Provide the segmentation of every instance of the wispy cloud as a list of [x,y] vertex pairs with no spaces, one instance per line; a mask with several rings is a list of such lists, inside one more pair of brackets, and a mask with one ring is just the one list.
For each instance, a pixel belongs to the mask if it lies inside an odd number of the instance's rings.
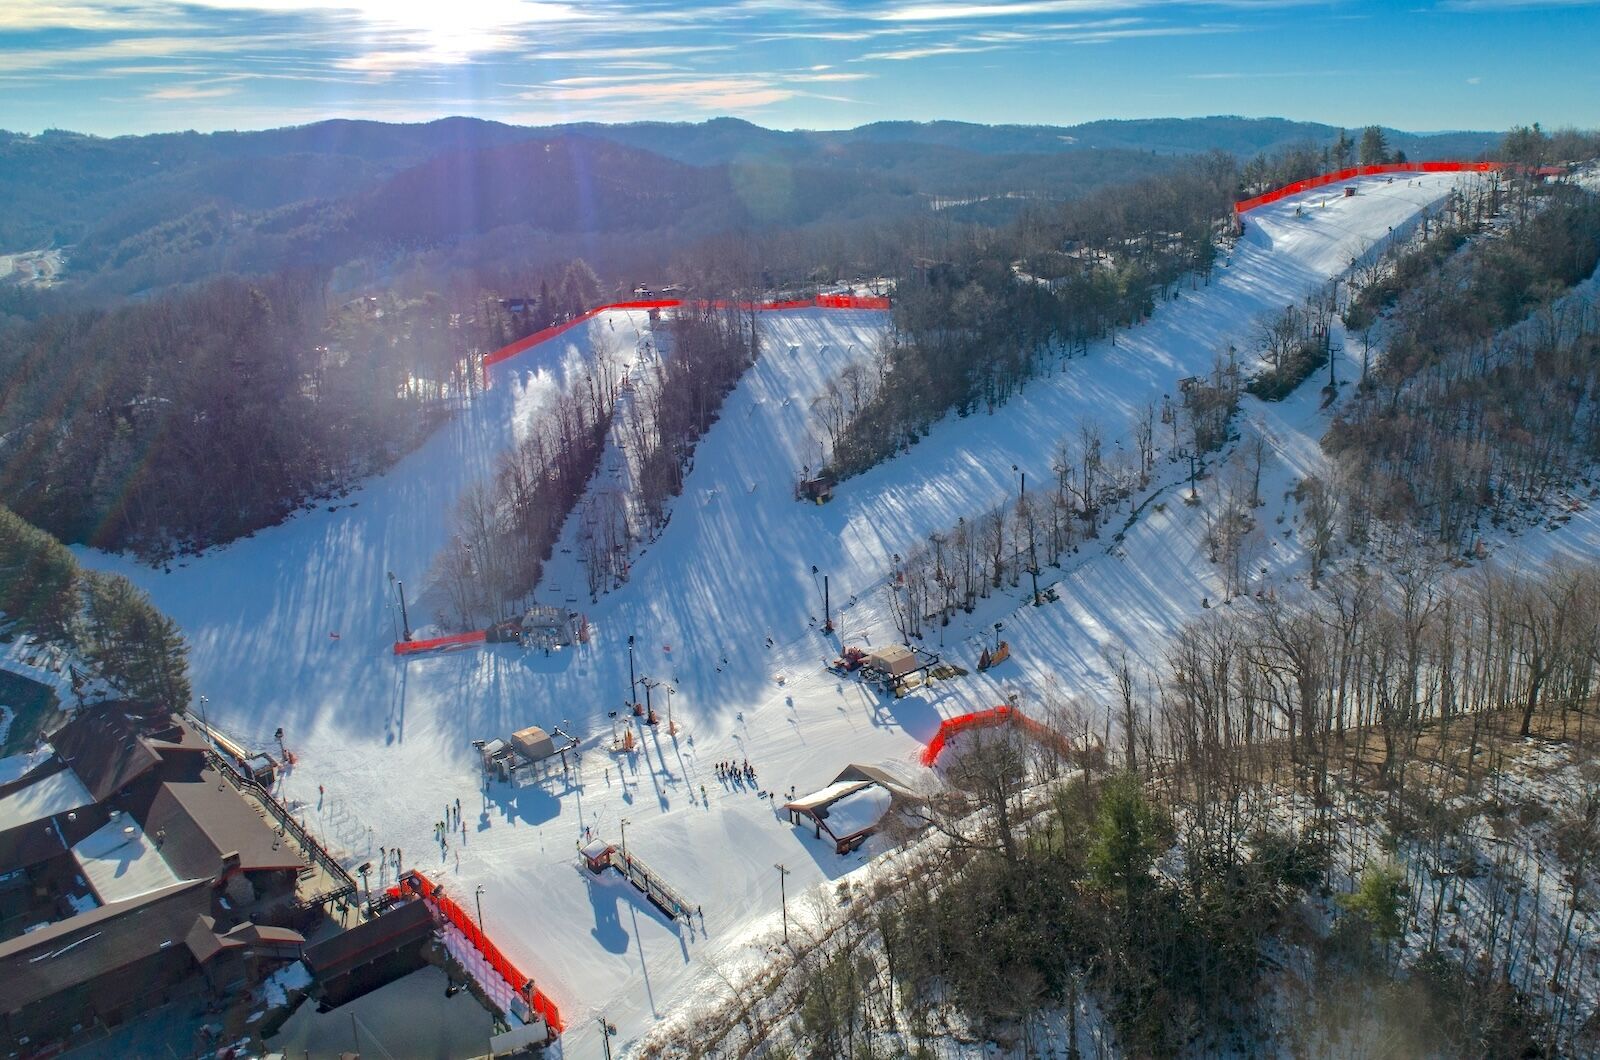
[[861,55],[857,61],[908,61],[934,57],[987,52],[999,50],[1003,45],[995,43],[948,43],[874,52]]
[[220,98],[236,94],[239,89],[239,85],[221,85],[209,87],[194,85],[180,85],[154,89],[145,93],[143,98],[150,100],[196,100]]

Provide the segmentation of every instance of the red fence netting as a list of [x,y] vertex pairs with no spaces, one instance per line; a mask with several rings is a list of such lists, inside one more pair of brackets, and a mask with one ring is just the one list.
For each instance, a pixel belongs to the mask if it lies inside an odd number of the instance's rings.
[[1241,214],[1260,206],[1312,189],[1362,176],[1402,173],[1475,172],[1488,172],[1502,168],[1499,162],[1430,161],[1422,162],[1390,163],[1350,167],[1295,182],[1234,204],[1236,213]]
[[480,630],[470,632],[423,640],[395,642],[393,646],[394,654],[402,655],[462,645],[481,643],[485,642],[487,635],[486,631]]
[[398,886],[390,889],[392,895],[408,894],[421,898],[439,913],[451,926],[455,927],[484,958],[489,967],[529,1003],[530,1007],[544,1018],[552,1033],[559,1034],[565,1029],[557,1009],[547,995],[537,989],[532,979],[522,974],[498,949],[456,902],[418,871],[410,870],[402,877]]
[[968,730],[1012,724],[1021,728],[1038,741],[1054,745],[1064,754],[1070,753],[1070,748],[1064,737],[1012,707],[1003,705],[962,715],[945,720],[921,755],[921,764],[930,767],[934,765],[951,737]]
[[[505,346],[485,356],[483,362],[485,386],[488,380],[487,369],[537,345],[554,338],[601,313],[612,310],[646,310],[676,308],[686,305],[702,308],[726,309],[731,305],[726,300],[685,302],[679,299],[658,299],[611,303],[595,307],[570,320],[548,327]],[[796,300],[761,302],[738,302],[738,308],[743,311],[780,311],[812,308],[886,310],[890,308],[889,297],[831,294]]]

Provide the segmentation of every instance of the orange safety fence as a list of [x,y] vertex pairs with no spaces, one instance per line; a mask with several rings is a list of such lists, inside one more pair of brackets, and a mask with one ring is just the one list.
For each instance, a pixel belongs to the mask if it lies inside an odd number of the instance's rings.
[[[485,386],[488,380],[487,369],[535,346],[554,338],[603,312],[615,310],[653,310],[677,308],[687,305],[700,309],[727,309],[732,304],[724,300],[686,302],[680,299],[656,299],[618,302],[595,307],[570,320],[550,326],[507,345],[485,356],[483,362]],[[813,308],[836,309],[885,310],[890,308],[889,297],[830,294],[795,300],[757,302],[743,301],[736,304],[741,311],[783,311]]]
[[1351,167],[1294,182],[1254,197],[1236,202],[1235,211],[1239,214],[1305,191],[1362,176],[1402,173],[1479,172],[1491,172],[1501,168],[1501,163],[1486,161],[1469,162],[1457,161],[1430,161],[1420,162],[1390,163]]
[[421,898],[440,914],[444,920],[459,931],[503,980],[537,1012],[544,1018],[552,1033],[559,1034],[565,1029],[557,1008],[547,995],[537,989],[532,979],[524,975],[506,958],[457,903],[418,871],[410,869],[401,879],[398,885],[389,889],[389,894],[394,897],[410,895]]
[[921,756],[921,764],[930,767],[934,765],[951,737],[972,729],[988,728],[1008,724],[1016,725],[1041,742],[1052,744],[1066,754],[1071,749],[1063,737],[1012,707],[1003,705],[954,717],[943,721]]
[[399,655],[409,654],[463,645],[482,643],[486,641],[487,631],[479,630],[470,632],[422,640],[395,642],[393,646],[394,654]]

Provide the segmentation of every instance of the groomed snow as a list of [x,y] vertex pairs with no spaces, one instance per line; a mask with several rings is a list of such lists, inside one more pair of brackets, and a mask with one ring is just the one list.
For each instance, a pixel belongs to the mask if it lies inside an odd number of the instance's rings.
[[[565,1016],[569,1056],[598,1056],[597,1014],[616,1024],[624,1051],[760,933],[778,927],[780,862],[793,897],[861,864],[785,821],[782,792],[816,790],[851,762],[886,762],[905,772],[944,717],[1055,688],[1094,703],[1107,684],[1102,644],[1154,658],[1176,628],[1222,594],[1204,554],[1200,519],[1175,490],[1187,468],[1161,458],[1153,503],[1117,544],[1110,526],[1059,573],[1062,602],[1034,610],[1012,589],[943,631],[944,651],[971,670],[984,632],[1003,618],[1016,661],[890,701],[821,669],[844,643],[878,646],[896,638],[878,585],[893,553],[1015,494],[1014,464],[1044,485],[1054,441],[1091,416],[1115,443],[1138,407],[1204,370],[1229,341],[1245,348],[1254,318],[1298,299],[1447,194],[1457,178],[1440,174],[1408,180],[1362,179],[1352,199],[1335,186],[1251,212],[1245,236],[1211,283],[1160,307],[1153,320],[1094,348],[993,415],[946,420],[908,454],[846,484],[826,507],[795,503],[792,482],[822,455],[808,407],[828,376],[871,352],[887,321],[886,313],[812,310],[762,315],[763,355],[733,393],[704,441],[666,532],[635,559],[627,586],[590,605],[572,554],[557,552],[540,599],[584,609],[594,634],[588,646],[551,655],[499,646],[397,660],[387,572],[394,571],[416,600],[455,499],[515,437],[516,425],[580,376],[585,353],[631,362],[646,324],[643,314],[608,313],[495,369],[493,391],[391,470],[340,502],[163,572],[88,552],[84,562],[129,573],[189,635],[196,693],[209,696],[210,719],[251,745],[268,748],[278,725],[299,760],[283,791],[332,845],[363,861],[395,846],[470,909],[479,885],[485,926],[503,951],[551,995]],[[1288,577],[1300,564],[1300,547],[1272,521],[1291,482],[1321,463],[1316,443],[1327,421],[1311,385],[1279,406],[1246,401],[1245,423],[1269,433],[1267,577]],[[585,737],[581,761],[566,783],[482,789],[471,740],[499,737],[533,723]],[[576,849],[587,830],[616,843],[626,822],[628,846],[704,915],[679,928],[618,878],[581,870]],[[610,756],[611,719],[629,695],[628,635],[636,636],[636,673],[669,682],[678,734],[642,727],[636,756]],[[759,774],[754,786],[717,780],[715,763],[749,761]],[[822,574],[828,574],[840,637],[821,636]],[[432,830],[459,798],[463,824],[442,848]],[[413,606],[413,626],[429,621],[425,601]]]

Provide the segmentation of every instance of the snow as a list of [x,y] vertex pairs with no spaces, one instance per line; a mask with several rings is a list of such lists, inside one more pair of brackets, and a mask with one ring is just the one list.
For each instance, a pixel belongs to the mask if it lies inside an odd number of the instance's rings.
[[[1228,342],[1247,348],[1253,321],[1344,270],[1449,192],[1456,177],[1428,174],[1410,182],[1361,179],[1362,195],[1343,199],[1337,186],[1252,211],[1245,234],[1208,286],[1186,288],[1148,322],[1094,346],[991,416],[949,417],[908,453],[842,485],[827,506],[795,503],[791,484],[825,455],[810,401],[848,363],[869,358],[889,319],[885,312],[808,310],[761,315],[762,356],[738,385],[703,442],[667,529],[635,555],[627,584],[590,605],[569,519],[537,597],[586,612],[591,642],[550,654],[502,644],[430,657],[394,657],[397,623],[387,573],[405,582],[414,628],[431,623],[436,605],[423,586],[455,501],[558,393],[582,382],[585,356],[605,357],[622,370],[644,355],[645,313],[610,312],[493,369],[493,389],[411,455],[340,502],[163,571],[80,549],[84,563],[129,574],[187,633],[196,693],[208,695],[211,721],[255,748],[271,747],[278,725],[299,762],[282,778],[283,794],[337,852],[384,866],[373,885],[392,883],[392,863],[376,859],[377,846],[396,848],[471,910],[479,888],[487,933],[561,1008],[572,1056],[598,1055],[597,1014],[615,1022],[625,1052],[779,920],[780,862],[789,870],[788,896],[838,880],[863,862],[794,827],[765,791],[812,790],[852,761],[887,761],[915,774],[914,757],[945,717],[1004,702],[1007,691],[1104,699],[1107,644],[1153,659],[1181,624],[1222,598],[1220,574],[1207,562],[1202,517],[1215,483],[1203,480],[1199,507],[1183,505],[1188,465],[1164,450],[1136,521],[1125,511],[1041,585],[1058,584],[1062,603],[1024,607],[1027,586],[1003,591],[922,644],[973,670],[984,632],[1003,619],[1015,661],[890,700],[822,668],[846,643],[877,648],[898,640],[881,588],[892,554],[1015,495],[1014,464],[1034,482],[1050,483],[1052,443],[1087,418],[1103,424],[1111,450],[1138,408],[1205,370]],[[1245,398],[1242,427],[1269,438],[1259,580],[1289,578],[1304,566],[1283,494],[1322,461],[1317,444],[1329,418],[1310,385],[1275,406]],[[524,787],[483,784],[472,742],[534,725],[574,732],[584,741],[571,775]],[[622,880],[583,871],[576,852],[585,828],[619,839],[625,821],[628,845],[704,912],[689,925],[671,922]],[[630,698],[628,636],[635,636],[635,673],[668,682],[676,727],[636,725],[637,752],[609,755],[613,712]],[[462,825],[442,844],[431,839],[441,808],[462,800]],[[839,636],[822,636],[822,574],[829,576]],[[622,481],[627,457],[612,444],[596,486]],[[1552,537],[1600,541],[1592,511]],[[717,761],[753,764],[757,780],[717,779]],[[1356,373],[1348,352],[1335,363],[1341,380]]]
[[101,902],[106,904],[143,895],[180,881],[146,834],[132,818],[124,814],[117,814],[105,825],[72,847],[74,859]]
[[312,982],[312,977],[306,965],[299,960],[281,967],[264,981],[261,988],[263,1000],[269,1009],[277,1008],[286,1005],[290,992],[309,989]]
[[64,769],[36,780],[0,798],[0,833],[94,804],[94,799],[71,769]]
[[827,804],[832,801],[837,800],[864,786],[868,782],[858,781],[845,781],[831,784],[817,791],[790,800],[788,804],[803,809],[809,809]]
[[8,643],[0,643],[0,668],[54,689],[61,703],[75,702],[71,687],[71,655],[59,645],[47,642],[37,642],[28,634],[19,634]]
[[[31,751],[22,752],[0,759],[0,785],[5,785],[20,779],[30,772],[50,759],[55,752],[50,744],[42,744]],[[4,728],[0,726],[0,742],[4,739]],[[0,708],[7,713],[9,721],[9,708]]]
[[844,796],[828,807],[823,820],[828,829],[835,837],[840,839],[855,835],[875,826],[888,811],[891,801],[891,794],[879,784],[867,784]]

